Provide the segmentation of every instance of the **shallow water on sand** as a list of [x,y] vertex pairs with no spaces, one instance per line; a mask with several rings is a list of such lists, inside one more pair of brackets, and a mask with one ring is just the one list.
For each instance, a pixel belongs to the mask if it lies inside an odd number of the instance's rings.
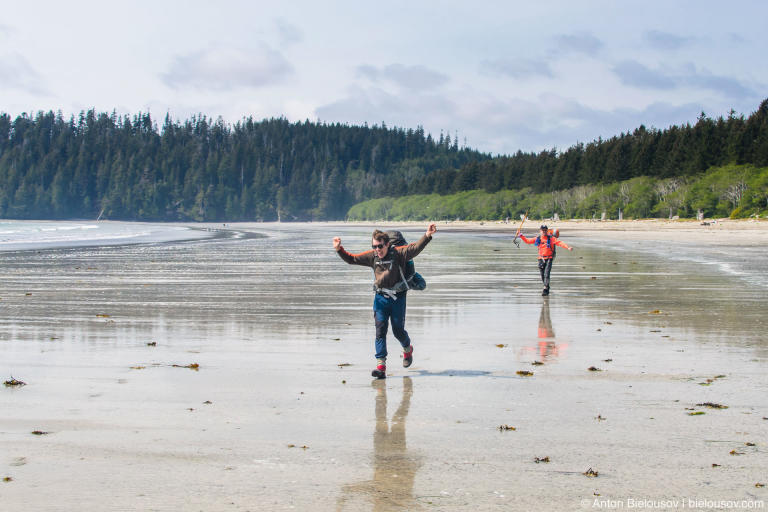
[[0,251],[34,250],[63,248],[155,243],[172,241],[193,240],[208,238],[219,230],[215,228],[202,229],[181,224],[99,221],[32,221],[0,220]]
[[[344,264],[330,247],[335,234],[352,253],[368,248],[370,229],[343,225],[234,225],[231,237],[191,242],[0,253],[0,375],[25,380],[27,387],[0,389],[0,475],[14,479],[0,484],[0,498],[9,508],[141,510],[370,509],[522,509],[573,510],[594,508],[595,493],[612,500],[667,498],[765,500],[766,442],[768,412],[764,308],[768,287],[729,274],[727,253],[720,265],[671,257],[659,251],[584,238],[571,240],[575,252],[559,251],[552,274],[552,296],[542,298],[533,247],[514,248],[507,235],[439,231],[415,264],[428,281],[427,291],[409,293],[407,328],[416,347],[413,367],[401,369],[397,341],[390,339],[389,379],[372,382],[373,350],[371,270]],[[718,410],[695,405],[706,401],[729,406]],[[404,232],[410,242],[420,237],[422,230]],[[582,475],[589,467],[599,472],[597,479]]]

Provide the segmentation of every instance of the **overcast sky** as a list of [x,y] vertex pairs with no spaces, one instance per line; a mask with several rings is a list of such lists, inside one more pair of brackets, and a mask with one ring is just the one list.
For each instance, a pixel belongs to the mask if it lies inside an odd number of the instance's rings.
[[748,116],[768,94],[768,2],[762,1],[510,1],[284,1],[76,0],[36,1],[0,0],[0,111],[14,115],[60,109],[66,116],[88,109],[131,114],[150,111],[160,125],[166,113],[179,121],[197,113],[234,122],[246,116],[377,124],[413,128],[420,125],[438,138],[441,130],[484,152],[505,153],[567,147],[636,128],[641,124],[661,128],[694,120],[702,110],[712,117],[726,116],[731,108]]

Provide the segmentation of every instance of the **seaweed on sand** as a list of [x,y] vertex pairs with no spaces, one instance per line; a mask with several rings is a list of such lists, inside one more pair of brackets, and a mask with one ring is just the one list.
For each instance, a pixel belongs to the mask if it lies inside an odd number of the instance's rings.
[[175,368],[186,368],[191,369],[197,371],[199,370],[199,364],[197,363],[192,363],[188,365],[182,365],[174,364],[170,365]]
[[726,409],[729,407],[724,405],[710,402],[706,402],[697,404],[696,405],[700,407],[706,407],[714,409]]
[[26,385],[26,383],[22,381],[15,379],[12,375],[9,380],[5,381],[4,384],[7,387],[20,387]]

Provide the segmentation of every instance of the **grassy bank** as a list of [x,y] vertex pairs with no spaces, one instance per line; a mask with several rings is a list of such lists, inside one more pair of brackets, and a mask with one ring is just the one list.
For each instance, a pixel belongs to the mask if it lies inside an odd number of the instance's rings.
[[563,218],[596,218],[617,219],[620,214],[625,218],[668,218],[674,216],[685,218],[695,218],[700,210],[706,217],[723,217],[740,218],[768,216],[768,167],[759,168],[747,165],[729,165],[713,168],[698,176],[669,178],[661,180],[647,177],[640,177],[606,185],[584,185],[565,190],[534,194],[530,189],[506,190],[490,193],[483,190],[466,191],[448,195],[435,194],[377,198],[356,204],[348,212],[348,220],[424,220],[428,219],[497,220],[516,218],[527,210],[532,217],[547,218],[557,215]]

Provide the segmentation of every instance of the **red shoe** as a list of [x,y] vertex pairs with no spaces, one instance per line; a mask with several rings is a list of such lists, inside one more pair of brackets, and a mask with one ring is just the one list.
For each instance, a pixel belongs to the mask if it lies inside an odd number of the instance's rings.
[[382,379],[386,378],[386,367],[385,365],[380,363],[377,366],[372,372],[372,376],[378,379]]
[[413,346],[411,345],[406,349],[404,350],[403,357],[403,367],[407,368],[410,367],[413,361]]

